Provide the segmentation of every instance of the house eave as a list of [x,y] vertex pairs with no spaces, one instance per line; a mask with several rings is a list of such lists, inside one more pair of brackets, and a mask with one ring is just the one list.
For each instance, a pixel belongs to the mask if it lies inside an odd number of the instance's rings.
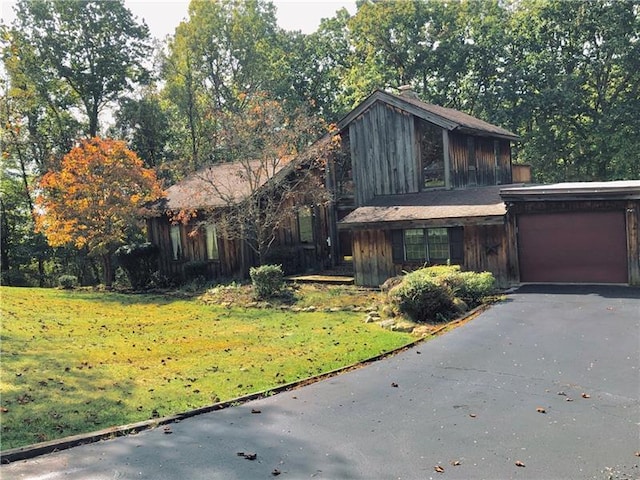
[[385,230],[400,229],[423,228],[452,227],[461,226],[484,225],[503,225],[505,221],[505,215],[489,215],[485,216],[454,217],[442,218],[422,218],[387,221],[357,222],[338,222],[338,231],[367,230]]

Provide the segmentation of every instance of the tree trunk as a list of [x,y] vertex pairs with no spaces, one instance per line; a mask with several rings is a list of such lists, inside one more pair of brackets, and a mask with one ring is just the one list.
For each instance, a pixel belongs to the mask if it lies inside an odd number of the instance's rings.
[[109,288],[112,286],[113,274],[112,268],[111,255],[107,253],[102,256],[103,264],[103,277],[105,286]]

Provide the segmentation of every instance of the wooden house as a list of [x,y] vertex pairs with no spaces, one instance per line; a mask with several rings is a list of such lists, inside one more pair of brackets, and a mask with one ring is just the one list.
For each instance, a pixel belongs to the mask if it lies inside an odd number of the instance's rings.
[[[344,146],[342,164],[333,168],[336,202],[342,241],[351,241],[356,284],[378,286],[390,277],[427,264],[455,263],[467,270],[491,270],[503,285],[511,281],[507,242],[508,237],[505,205],[500,196],[500,187],[512,183],[511,142],[519,139],[513,133],[458,111],[425,103],[419,100],[412,91],[405,89],[399,96],[378,90],[373,93],[338,124]],[[351,195],[340,195],[345,178],[350,184]]]
[[[638,232],[640,205],[640,181],[526,186],[532,175],[528,165],[512,165],[511,144],[519,139],[514,133],[461,112],[423,102],[407,87],[399,95],[376,90],[337,124],[341,142],[315,173],[322,178],[330,201],[320,204],[298,196],[290,197],[296,215],[283,217],[269,263],[282,263],[288,273],[320,270],[347,261],[353,266],[356,285],[377,287],[390,277],[425,265],[453,263],[467,270],[492,272],[502,287],[525,282],[616,283],[640,285],[640,242]],[[217,278],[243,277],[257,261],[240,238],[233,240],[216,226],[215,216],[224,210],[224,202],[211,192],[210,184],[222,185],[235,176],[233,164],[221,164],[197,173],[169,189],[166,203],[148,223],[149,240],[161,247],[161,271],[174,276],[182,276],[186,264],[194,261],[206,263],[209,276]],[[305,165],[304,155],[273,178],[279,182],[296,173],[292,165]],[[172,223],[171,212],[192,212],[188,222]],[[332,140],[327,134],[308,150],[312,151]],[[247,194],[238,182],[231,182],[239,198]]]
[[[308,175],[309,155],[276,166],[266,167],[259,162],[223,163],[214,165],[196,172],[169,188],[164,199],[154,207],[155,215],[147,219],[147,239],[158,246],[160,253],[159,268],[162,273],[174,279],[187,280],[192,272],[203,273],[209,279],[247,278],[249,268],[260,263],[255,249],[249,248],[248,240],[236,231],[231,233],[228,218],[231,208],[241,207],[250,195],[259,195],[264,188],[289,188],[296,183],[293,179],[306,184],[312,180],[311,176],[322,175],[321,169]],[[286,274],[319,270],[330,266],[331,254],[327,239],[329,235],[330,210],[325,201],[318,201],[318,194],[310,195],[309,188],[300,189],[300,194],[291,191],[272,214],[278,215],[278,228],[263,263],[281,264]],[[259,180],[255,173],[265,168],[270,168]],[[319,188],[324,189],[322,177]],[[256,181],[261,184],[256,190]]]

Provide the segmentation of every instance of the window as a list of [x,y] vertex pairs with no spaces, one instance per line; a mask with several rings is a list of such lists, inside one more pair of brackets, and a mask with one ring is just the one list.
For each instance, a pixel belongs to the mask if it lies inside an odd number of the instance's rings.
[[410,230],[405,230],[404,235],[405,259],[409,261],[424,261],[427,259],[424,238],[424,230],[420,229],[412,229]]
[[418,128],[422,174],[422,184],[423,188],[441,187],[445,186],[445,170],[444,157],[443,136],[442,129],[430,123],[419,119]]
[[178,260],[182,256],[181,233],[180,225],[171,225],[170,230],[170,236],[172,245],[173,257],[174,260]]
[[206,242],[207,260],[219,260],[219,254],[217,242],[217,237],[216,228],[214,224],[206,224],[205,231],[206,237]]
[[421,263],[442,264],[448,261],[454,264],[461,264],[463,260],[463,227],[451,227],[449,228],[436,228],[418,229],[396,230],[392,231],[392,249],[393,261],[397,263],[407,262],[412,263]]
[[312,211],[310,207],[303,207],[298,210],[298,219],[299,235],[299,239],[301,243],[313,243],[313,218]]

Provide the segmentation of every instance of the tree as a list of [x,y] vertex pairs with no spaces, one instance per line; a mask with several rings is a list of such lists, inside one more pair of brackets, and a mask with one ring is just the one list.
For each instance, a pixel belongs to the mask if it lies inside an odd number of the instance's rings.
[[230,0],[213,1],[192,1],[189,7],[189,19],[178,26],[175,36],[169,44],[162,75],[166,83],[164,94],[174,104],[178,114],[174,122],[174,130],[183,132],[181,157],[189,172],[220,160],[219,142],[220,128],[219,118],[228,112],[237,113],[244,107],[242,99],[261,91],[268,91],[273,95],[286,90],[287,55],[282,46],[282,40],[278,33],[274,5],[263,0],[252,0],[241,2]]
[[[329,199],[320,171],[324,167],[327,157],[337,142],[330,136],[309,146],[310,140],[318,128],[317,122],[304,111],[299,110],[291,117],[280,103],[261,93],[246,99],[246,108],[239,115],[227,114],[221,121],[223,125],[221,139],[226,155],[236,166],[236,174],[225,184],[214,178],[201,177],[210,188],[210,192],[225,202],[224,212],[215,219],[228,238],[244,240],[263,265],[280,228],[296,211],[301,202],[307,205],[320,205]],[[245,192],[240,198],[237,191]]]
[[103,109],[136,83],[145,80],[148,74],[142,63],[149,54],[148,29],[145,24],[138,24],[122,0],[103,1],[87,0],[20,0],[16,7],[16,19],[9,32],[11,49],[18,60],[26,64],[22,69],[29,72],[29,81],[41,87],[56,84],[50,94],[74,99],[86,114],[88,120],[87,133],[94,137],[99,129],[99,117]]
[[146,204],[158,199],[162,194],[154,172],[143,167],[143,163],[134,153],[127,149],[125,142],[95,137],[84,141],[64,157],[60,171],[46,173],[39,183],[40,193],[36,200],[36,223],[38,230],[43,232],[52,247],[72,245],[79,249],[86,248],[90,256],[101,258],[103,263],[103,277],[106,285],[110,287],[113,275],[111,257],[114,252],[138,226]]

